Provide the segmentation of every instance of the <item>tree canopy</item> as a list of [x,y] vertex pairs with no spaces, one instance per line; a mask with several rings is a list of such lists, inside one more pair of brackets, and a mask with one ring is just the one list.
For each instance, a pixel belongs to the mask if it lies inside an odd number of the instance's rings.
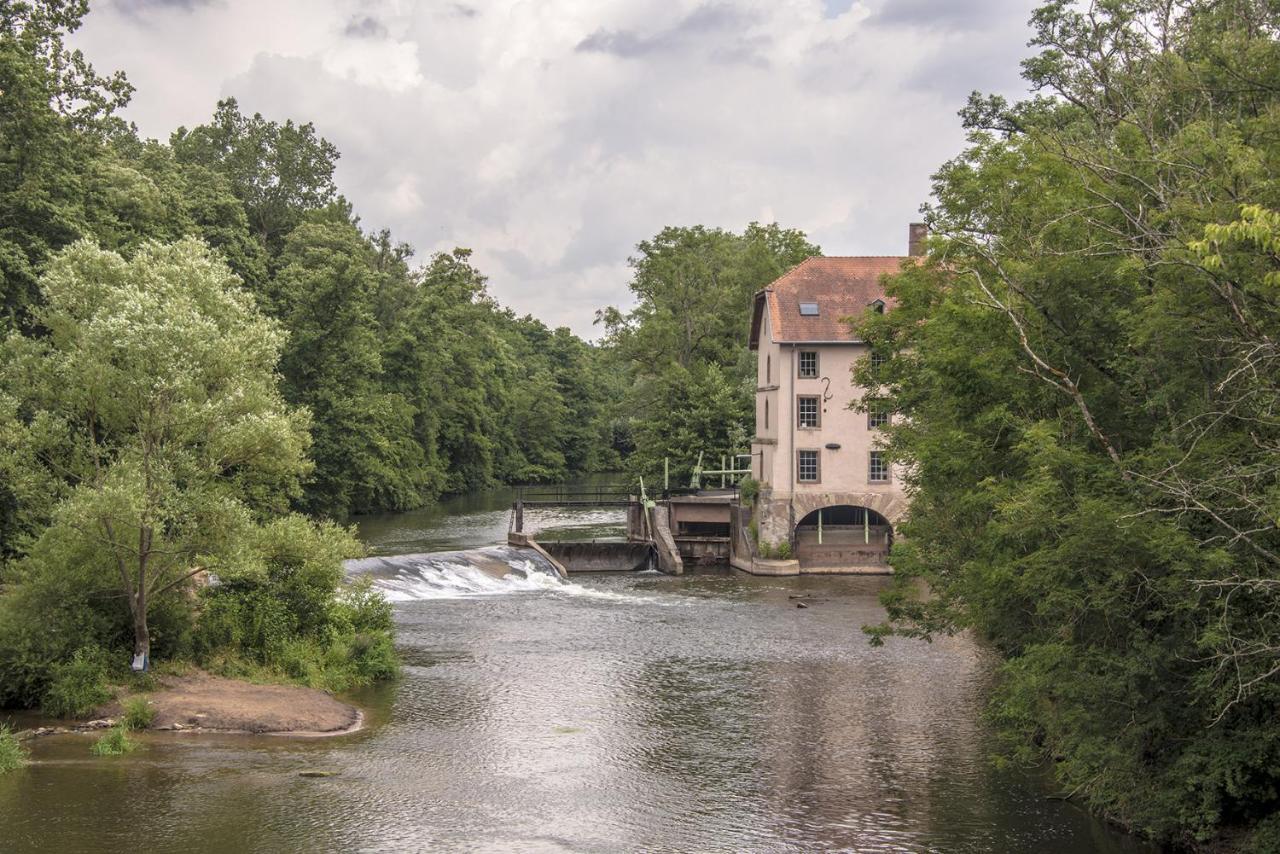
[[687,475],[703,451],[706,461],[749,451],[756,369],[747,347],[753,294],[803,260],[820,252],[800,231],[751,222],[741,234],[699,226],[665,228],[651,240],[642,241],[630,261],[633,274],[629,287],[638,304],[627,313],[611,307],[598,313],[597,322],[604,325],[609,355],[631,379],[621,412],[635,452],[627,462],[632,471],[653,478],[662,473],[664,457],[678,476]]
[[[975,94],[965,112],[970,147],[936,174],[929,263],[893,279],[898,310],[860,320],[861,334],[894,357],[873,377],[862,367],[857,379],[881,384],[900,417],[888,432],[890,453],[907,468],[912,511],[892,560],[897,576],[889,624],[873,630],[927,635],[973,627],[1007,657],[992,708],[1016,758],[1052,758],[1064,789],[1121,822],[1167,842],[1196,843],[1252,831],[1256,850],[1270,850],[1280,838],[1276,816],[1280,739],[1274,716],[1280,697],[1280,532],[1277,528],[1277,363],[1277,100],[1280,83],[1280,14],[1272,3],[1116,1],[1080,9],[1068,2],[1049,2],[1032,17],[1039,53],[1024,66],[1038,97],[1016,104]],[[925,579],[931,596],[919,598],[915,580]]]

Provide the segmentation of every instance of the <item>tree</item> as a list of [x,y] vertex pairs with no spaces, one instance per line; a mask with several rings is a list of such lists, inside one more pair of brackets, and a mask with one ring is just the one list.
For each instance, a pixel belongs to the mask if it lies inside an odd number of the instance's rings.
[[0,296],[0,311],[7,327],[27,326],[31,309],[38,298],[36,282],[47,255],[82,236],[83,175],[103,139],[122,131],[123,125],[113,114],[126,104],[133,89],[121,73],[99,77],[80,52],[66,49],[63,38],[78,28],[89,4],[82,1],[36,0],[32,2],[8,2],[0,6],[0,154]]
[[[796,230],[751,222],[742,234],[702,227],[666,228],[651,240],[642,241],[630,263],[634,273],[629,286],[639,303],[628,314],[611,307],[598,313],[597,322],[605,325],[607,357],[621,363],[631,382],[620,408],[638,449],[629,465],[636,473],[652,477],[662,471],[664,457],[670,456],[674,471],[683,477],[691,471],[701,450],[708,459],[748,451],[746,424],[750,424],[754,367],[747,348],[753,294],[797,264],[821,251]],[[677,424],[686,414],[671,405],[669,394],[689,403],[699,414],[694,421],[710,413],[716,424]],[[708,413],[707,402],[696,397],[709,394],[719,409]]]
[[336,199],[333,174],[339,153],[335,146],[317,135],[311,123],[296,125],[290,120],[282,124],[267,120],[257,113],[250,117],[242,115],[233,97],[218,102],[212,122],[192,129],[180,128],[171,135],[170,145],[179,162],[204,166],[225,175],[237,197],[243,202],[251,230],[270,251],[277,252],[285,235],[300,222],[305,212],[325,207]]
[[46,458],[69,485],[49,524],[31,544],[21,572],[90,566],[115,577],[132,621],[135,656],[150,657],[149,614],[158,599],[181,588],[193,575],[234,565],[238,540],[257,513],[283,510],[308,469],[306,414],[287,407],[277,390],[275,368],[285,337],[277,325],[262,316],[236,278],[197,241],[184,240],[172,245],[145,244],[130,261],[82,240],[60,253],[40,281],[44,302],[36,317],[49,336],[7,340],[3,388],[27,416],[10,426],[9,447],[28,441],[39,446],[52,431],[65,437],[56,457]]
[[382,508],[405,508],[420,505],[424,462],[422,448],[412,440],[413,409],[402,395],[382,390],[383,371],[374,308],[376,276],[368,243],[354,226],[344,221],[305,222],[289,234],[280,260],[281,268],[271,284],[270,310],[291,332],[280,365],[288,401],[307,406],[313,416],[315,472],[303,503],[313,512],[336,516]]
[[[1280,838],[1276,807],[1280,745],[1273,714],[1280,697],[1280,650],[1273,616],[1280,601],[1280,532],[1275,523],[1280,437],[1274,346],[1280,327],[1275,287],[1278,186],[1275,179],[1280,14],[1271,3],[1117,1],[1080,8],[1066,2],[1047,3],[1032,18],[1040,51],[1024,68],[1039,96],[1020,105],[975,95],[964,113],[971,144],[936,174],[930,263],[893,279],[897,310],[860,319],[860,334],[893,357],[872,376],[869,364],[856,371],[858,382],[881,384],[900,417],[887,432],[889,454],[906,466],[912,503],[901,546],[895,547],[891,623],[872,630],[922,635],[974,628],[1007,658],[991,708],[1014,758],[1052,760],[1065,789],[1114,819],[1163,840],[1192,844],[1252,829],[1258,851]],[[932,595],[916,595],[922,578]]]

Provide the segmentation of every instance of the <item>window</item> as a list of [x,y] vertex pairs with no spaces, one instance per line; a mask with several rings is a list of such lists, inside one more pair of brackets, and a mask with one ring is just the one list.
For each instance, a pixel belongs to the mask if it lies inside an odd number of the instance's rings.
[[799,363],[798,374],[799,378],[816,378],[819,376],[818,363],[818,353],[815,351],[799,351]]
[[797,396],[797,425],[802,428],[818,428],[820,424],[820,398],[815,396]]
[[889,362],[889,355],[880,351],[872,350],[869,357],[870,361],[870,366],[873,371],[877,370]]
[[885,311],[885,303],[881,300],[878,299],[873,301],[870,305],[871,310],[876,313],[883,314]]
[[798,460],[797,475],[800,482],[816,483],[820,481],[819,454],[818,450],[798,450]]
[[819,312],[818,303],[814,302],[801,302],[799,305],[799,312],[801,316],[818,316]]
[[763,420],[764,424],[764,429],[768,430],[769,426],[769,402],[767,397],[764,402],[764,408],[763,412],[764,416]]
[[766,361],[765,384],[768,385],[771,381],[771,354],[766,356]]
[[887,409],[879,407],[871,407],[868,411],[868,429],[876,429],[890,424],[890,414]]
[[890,472],[888,463],[882,451],[871,451],[869,454],[869,482],[888,482],[890,478]]

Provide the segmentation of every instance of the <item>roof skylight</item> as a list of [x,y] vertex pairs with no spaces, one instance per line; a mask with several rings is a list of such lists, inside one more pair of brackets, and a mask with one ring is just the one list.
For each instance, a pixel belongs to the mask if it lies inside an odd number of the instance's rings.
[[819,314],[818,302],[799,302],[799,312],[801,316],[818,316]]

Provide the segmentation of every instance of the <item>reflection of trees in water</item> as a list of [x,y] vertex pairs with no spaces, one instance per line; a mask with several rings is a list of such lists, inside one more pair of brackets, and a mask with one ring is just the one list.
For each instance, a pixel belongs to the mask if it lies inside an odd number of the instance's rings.
[[756,771],[759,761],[760,734],[757,729],[765,694],[758,674],[759,664],[712,659],[670,657],[646,661],[637,673],[634,688],[643,711],[640,717],[648,729],[648,737],[643,741],[641,766],[646,770],[674,779],[688,788],[691,793],[723,798],[730,795],[745,796],[758,790]]
[[898,643],[839,660],[817,658],[772,664],[768,676],[767,717],[761,725],[762,765],[768,784],[769,811],[779,815],[781,835],[815,844],[857,848],[915,841],[935,830],[944,835],[953,828],[950,812],[958,788],[975,782],[972,772],[983,767],[976,722],[978,705],[972,691],[975,657],[966,643]]
[[296,759],[264,752],[252,739],[202,737],[187,744],[162,734],[142,737],[144,747],[129,756],[97,760],[88,758],[89,740],[77,736],[54,738],[39,746],[38,758],[45,763],[31,779],[40,795],[25,806],[0,798],[0,850],[7,852],[55,852],[155,850],[260,851],[314,851],[350,849],[352,841],[339,838],[342,833],[323,817],[333,802],[296,777]]

